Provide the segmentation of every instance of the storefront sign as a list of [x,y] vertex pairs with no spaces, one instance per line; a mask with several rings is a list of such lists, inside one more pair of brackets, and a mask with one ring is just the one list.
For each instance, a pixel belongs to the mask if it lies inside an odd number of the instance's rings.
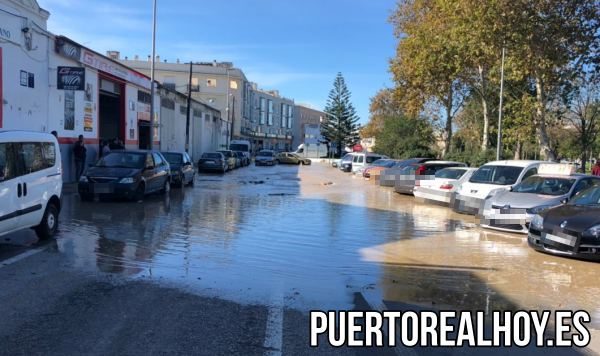
[[81,57],[81,47],[75,43],[69,40],[64,37],[57,37],[55,41],[55,50],[58,54],[76,61],[79,61]]
[[85,89],[85,68],[81,67],[58,67],[57,72],[57,90],[76,90],[81,91]]
[[81,62],[89,66],[112,75],[119,78],[147,89],[150,89],[150,79],[141,74],[128,69],[106,58],[96,54],[84,48],[81,55]]
[[75,126],[75,92],[71,90],[64,91],[64,130],[74,130]]
[[84,113],[84,131],[88,132],[92,132],[93,130],[93,110],[92,103],[87,103],[85,104]]

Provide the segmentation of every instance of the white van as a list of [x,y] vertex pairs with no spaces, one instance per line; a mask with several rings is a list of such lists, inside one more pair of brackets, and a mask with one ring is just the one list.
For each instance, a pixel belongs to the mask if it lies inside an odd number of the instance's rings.
[[389,157],[385,155],[373,153],[361,152],[354,152],[352,162],[352,172],[356,174],[361,174],[365,167],[369,166],[377,160],[382,159],[388,159]]
[[533,175],[537,174],[539,165],[545,162],[539,161],[517,160],[507,160],[503,161],[498,161],[488,162],[475,171],[467,182],[464,182],[456,193],[455,200],[451,204],[454,211],[461,213],[474,214],[479,214],[485,200],[499,191],[504,190],[508,190],[515,185],[519,183],[524,179]]
[[62,180],[62,174],[60,150],[56,139],[53,135],[44,133],[21,131],[0,131],[0,236],[25,228],[34,228],[39,238],[44,239],[52,236],[57,232],[59,213],[61,208]]

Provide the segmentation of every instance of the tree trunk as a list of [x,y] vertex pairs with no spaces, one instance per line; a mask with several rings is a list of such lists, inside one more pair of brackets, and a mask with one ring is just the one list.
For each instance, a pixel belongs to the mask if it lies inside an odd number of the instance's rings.
[[453,101],[453,90],[451,86],[450,86],[447,99],[445,104],[446,114],[446,126],[445,130],[446,132],[446,136],[444,145],[443,156],[445,157],[451,151],[452,137],[452,123],[453,119],[452,115]]
[[514,160],[520,160],[522,156],[522,145],[521,141],[517,141],[515,149],[514,158]]
[[581,167],[582,173],[586,173],[586,166],[588,159],[587,150],[584,149],[581,158]]
[[481,151],[487,151],[489,144],[489,119],[487,101],[486,93],[487,91],[487,82],[486,78],[487,72],[485,68],[481,65],[477,68],[479,68],[479,72],[481,84],[481,98],[483,117],[483,131],[481,147]]
[[556,157],[555,153],[550,146],[549,140],[546,128],[546,123],[545,116],[546,112],[545,105],[545,89],[543,80],[540,75],[536,74],[535,80],[536,84],[536,131],[540,148],[540,159],[555,161]]

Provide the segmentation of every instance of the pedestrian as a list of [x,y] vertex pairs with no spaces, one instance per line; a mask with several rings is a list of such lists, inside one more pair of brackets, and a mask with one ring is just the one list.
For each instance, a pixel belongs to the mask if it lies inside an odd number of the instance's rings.
[[78,181],[83,173],[86,159],[87,149],[84,143],[84,139],[83,135],[79,135],[78,140],[74,145],[73,152],[75,164],[76,180]]
[[596,176],[600,176],[600,159],[597,158],[595,164],[592,169],[592,175]]
[[109,148],[108,141],[107,143],[105,139],[102,143],[101,152],[101,157],[103,157],[107,155],[107,154],[111,152],[111,149]]
[[56,130],[52,130],[54,131],[51,131],[52,136],[53,134],[58,140],[58,134]]

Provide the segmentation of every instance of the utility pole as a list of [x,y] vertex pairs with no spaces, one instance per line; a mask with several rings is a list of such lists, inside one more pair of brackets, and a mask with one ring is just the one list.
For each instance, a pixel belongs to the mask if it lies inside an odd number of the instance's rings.
[[185,148],[185,152],[189,154],[189,145],[190,117],[191,107],[192,85],[192,81],[193,63],[194,62],[190,61],[189,75],[188,86],[187,109],[186,112],[186,125]]
[[501,73],[501,80],[499,106],[498,128],[497,145],[496,160],[500,160],[501,153],[502,147],[502,121],[503,99],[503,90],[504,74],[505,52],[505,47],[503,46],[502,50]]
[[232,109],[230,128],[231,128],[229,137],[230,143],[233,139],[234,129],[235,111],[235,96],[232,96]]
[[156,46],[156,36],[157,0],[153,0],[153,18],[152,41],[152,49],[151,72],[151,90],[150,115],[151,113],[150,130],[149,148],[151,150],[154,138],[155,122],[155,107],[154,103],[155,89],[155,68]]

